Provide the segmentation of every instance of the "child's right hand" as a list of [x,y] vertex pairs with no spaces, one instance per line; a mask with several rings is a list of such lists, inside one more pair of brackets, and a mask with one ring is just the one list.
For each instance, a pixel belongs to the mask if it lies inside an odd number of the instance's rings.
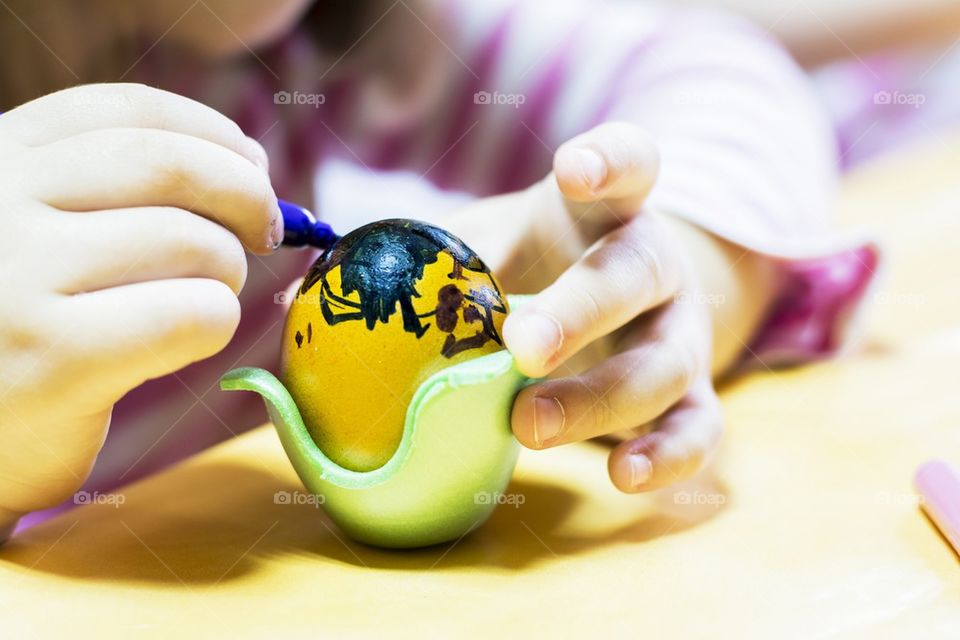
[[262,147],[221,114],[189,99],[142,85],[85,85],[45,96],[0,116],[0,334],[0,530],[19,514],[57,504],[71,495],[87,476],[105,437],[114,402],[146,380],[167,374],[224,349],[237,327],[240,311],[237,295],[247,275],[244,249],[267,254],[280,243],[283,227]]

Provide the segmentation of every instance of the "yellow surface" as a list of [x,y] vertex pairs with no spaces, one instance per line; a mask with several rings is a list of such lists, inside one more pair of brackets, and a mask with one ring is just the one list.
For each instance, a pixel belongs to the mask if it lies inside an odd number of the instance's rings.
[[877,165],[850,179],[843,201],[845,223],[875,223],[892,257],[887,284],[880,289],[867,343],[849,359],[786,372],[759,372],[731,384],[723,393],[729,431],[715,468],[696,483],[661,495],[626,496],[608,486],[603,447],[591,444],[523,455],[506,501],[485,527],[452,545],[410,552],[386,552],[348,542],[311,504],[277,504],[276,491],[296,502],[299,485],[271,429],[260,429],[124,491],[123,505],[87,505],[20,536],[0,552],[0,626],[10,635],[45,631],[71,637],[113,630],[166,638],[231,630],[231,637],[387,632],[394,636],[487,632],[488,637],[597,635],[615,631],[635,637],[909,637],[908,632],[929,631],[929,637],[956,637],[960,615],[960,570],[957,559],[916,508],[910,480],[916,465],[933,456],[960,461],[960,302],[957,292],[960,239],[960,137]]

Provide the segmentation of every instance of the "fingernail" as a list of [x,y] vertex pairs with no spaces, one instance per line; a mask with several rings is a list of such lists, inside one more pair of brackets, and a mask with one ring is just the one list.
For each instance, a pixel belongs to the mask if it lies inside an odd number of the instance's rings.
[[519,312],[508,320],[508,324],[504,329],[512,350],[522,359],[536,362],[540,367],[547,368],[551,359],[562,348],[563,338],[562,327],[557,319],[549,314],[541,312],[533,312],[527,313]]
[[559,400],[553,397],[534,397],[534,417],[533,432],[535,444],[539,448],[557,437],[563,429],[565,421],[565,413]]
[[628,457],[630,473],[630,482],[631,486],[636,487],[649,481],[652,476],[653,470],[651,462],[645,455],[639,454],[632,454]]
[[270,224],[271,229],[270,232],[270,236],[271,248],[274,250],[278,249],[281,245],[284,237],[284,226],[282,217],[280,213],[277,213]]
[[577,154],[581,172],[587,185],[596,190],[600,188],[605,180],[607,175],[605,163],[601,156],[594,151],[589,149],[578,149]]

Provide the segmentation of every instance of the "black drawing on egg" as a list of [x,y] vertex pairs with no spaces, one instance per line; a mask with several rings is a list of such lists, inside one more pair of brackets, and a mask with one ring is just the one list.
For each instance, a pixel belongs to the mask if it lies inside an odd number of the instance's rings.
[[[378,321],[386,324],[399,307],[404,330],[420,339],[432,325],[422,321],[434,315],[437,329],[449,334],[442,348],[442,355],[449,358],[463,351],[479,347],[491,340],[503,344],[493,320],[493,312],[507,313],[503,297],[489,270],[474,252],[456,237],[437,227],[409,220],[385,220],[364,226],[346,235],[324,253],[310,269],[299,291],[305,295],[315,284],[320,283],[319,302],[322,316],[330,326],[349,321],[363,321],[368,330],[373,330]],[[454,269],[446,276],[452,280],[464,279],[463,270],[487,275],[490,285],[471,289],[466,295],[453,283],[440,288],[436,305],[432,311],[417,314],[412,299],[421,297],[415,286],[423,277],[427,266],[435,263],[444,251],[453,258]],[[476,334],[458,340],[453,334],[461,316],[466,324],[480,323]],[[341,294],[335,293],[327,280],[327,273],[340,266]],[[359,303],[346,299],[353,293],[357,294]]]

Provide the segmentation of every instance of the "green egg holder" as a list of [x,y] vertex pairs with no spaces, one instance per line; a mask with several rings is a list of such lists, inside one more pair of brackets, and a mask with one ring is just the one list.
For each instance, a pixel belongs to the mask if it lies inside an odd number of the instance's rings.
[[[396,452],[384,466],[364,473],[343,468],[328,458],[313,441],[289,392],[273,374],[259,368],[241,368],[230,371],[221,380],[221,389],[255,391],[263,397],[284,449],[305,486],[318,497],[329,517],[352,538],[376,546],[397,548],[426,546],[457,539],[479,526],[490,516],[502,491],[508,486],[520,448],[509,427],[514,396],[530,381],[517,370],[510,352],[504,350],[453,365],[429,377],[416,391],[407,410],[402,438]],[[519,306],[523,300],[511,297],[511,306]]]

